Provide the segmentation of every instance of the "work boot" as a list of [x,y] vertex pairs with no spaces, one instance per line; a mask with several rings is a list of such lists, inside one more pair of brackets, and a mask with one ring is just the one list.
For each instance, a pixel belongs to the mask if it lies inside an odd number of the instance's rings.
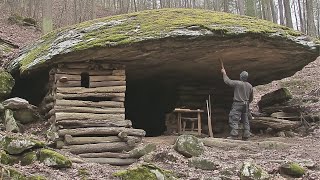
[[249,137],[242,137],[243,142],[244,141],[248,141],[249,139]]

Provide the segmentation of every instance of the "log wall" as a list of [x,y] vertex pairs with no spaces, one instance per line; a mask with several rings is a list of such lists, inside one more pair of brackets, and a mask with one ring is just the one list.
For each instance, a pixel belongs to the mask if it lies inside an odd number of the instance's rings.
[[[212,126],[214,133],[222,133],[227,130],[228,126],[227,121],[228,116],[228,112],[223,108],[217,106],[220,102],[215,101],[216,97],[215,90],[212,86],[208,86],[198,83],[193,84],[188,84],[182,85],[177,89],[178,99],[175,107],[193,109],[201,109],[205,111],[201,116],[202,122],[202,132],[208,134],[208,130],[207,119],[208,121],[206,102],[209,98],[210,93],[211,100],[212,122]],[[166,119],[166,125],[167,129],[166,134],[176,133],[177,124],[176,115],[172,113],[171,114],[167,114]],[[182,118],[184,115],[182,113]],[[233,97],[229,97],[230,99]],[[221,99],[221,97],[218,98]]]
[[125,99],[126,83],[125,67],[123,65],[107,64],[83,63],[66,63],[64,64],[59,64],[58,67],[51,70],[48,84],[49,90],[45,98],[46,104],[45,113],[50,122],[58,127],[58,132],[59,138],[57,144],[60,148],[66,149],[72,153],[77,154],[93,162],[98,162],[99,158],[103,158],[107,159],[105,163],[117,165],[127,165],[135,161],[128,155],[128,151],[132,150],[137,144],[141,142],[143,136],[145,136],[145,131],[140,129],[133,129],[131,121],[125,119],[125,110],[124,103]]

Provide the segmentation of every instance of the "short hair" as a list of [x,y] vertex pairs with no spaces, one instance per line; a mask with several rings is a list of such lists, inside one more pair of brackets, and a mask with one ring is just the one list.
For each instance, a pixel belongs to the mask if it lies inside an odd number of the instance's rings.
[[240,80],[243,81],[247,81],[248,77],[248,72],[246,71],[242,71],[240,75]]

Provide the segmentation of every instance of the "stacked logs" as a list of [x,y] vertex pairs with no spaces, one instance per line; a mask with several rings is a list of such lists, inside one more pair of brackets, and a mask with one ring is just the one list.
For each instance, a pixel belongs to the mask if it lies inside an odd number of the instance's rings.
[[55,91],[54,112],[55,124],[59,127],[58,134],[60,139],[57,143],[57,147],[65,149],[86,159],[92,162],[103,163],[114,165],[127,165],[132,163],[137,160],[130,157],[129,151],[133,149],[137,143],[141,142],[143,136],[145,136],[145,131],[140,129],[132,129],[132,124],[130,120],[125,120],[125,110],[124,105],[126,86],[124,66],[120,65],[79,63],[75,64],[70,63],[61,65],[56,69],[54,77],[56,86]]

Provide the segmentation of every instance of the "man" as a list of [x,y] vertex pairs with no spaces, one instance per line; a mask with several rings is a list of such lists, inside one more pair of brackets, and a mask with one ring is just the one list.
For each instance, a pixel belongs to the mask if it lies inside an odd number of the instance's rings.
[[241,72],[240,77],[240,81],[238,80],[230,80],[226,73],[225,69],[223,68],[222,67],[221,71],[223,75],[224,82],[228,85],[234,88],[234,93],[233,102],[231,110],[229,114],[229,124],[231,128],[231,132],[230,133],[231,137],[229,137],[233,139],[237,138],[238,134],[238,124],[240,120],[242,120],[244,129],[243,137],[242,138],[243,140],[247,140],[250,136],[250,129],[249,118],[250,114],[249,109],[249,103],[251,103],[253,99],[253,89],[251,84],[247,82],[248,77],[248,73],[245,71]]

